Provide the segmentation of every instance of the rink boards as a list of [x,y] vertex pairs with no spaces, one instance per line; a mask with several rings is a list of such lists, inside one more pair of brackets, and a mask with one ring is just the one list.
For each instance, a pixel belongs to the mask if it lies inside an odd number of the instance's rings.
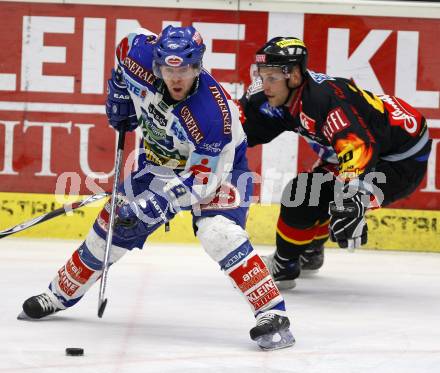
[[[83,2],[54,0],[49,3],[8,2],[0,1],[0,15],[3,21],[0,27],[0,93],[0,188],[1,192],[60,194],[93,194],[111,188],[114,169],[116,137],[105,116],[106,82],[114,62],[114,46],[127,33],[140,26],[157,33],[167,24],[180,25],[193,24],[201,33],[207,46],[203,67],[214,76],[234,98],[240,98],[250,82],[250,67],[256,51],[268,38],[279,35],[294,35],[304,39],[310,54],[309,67],[313,71],[354,79],[359,86],[378,94],[385,93],[398,96],[419,109],[427,117],[433,144],[426,178],[410,198],[395,203],[392,207],[423,210],[440,210],[439,150],[440,130],[440,41],[437,37],[440,29],[440,4],[421,5],[417,7],[389,5],[382,1],[380,6],[365,7],[359,4],[343,8],[329,1],[305,9],[306,2],[287,2],[185,1],[180,6],[174,1],[148,1],[149,7],[141,6],[146,2],[138,1],[123,2],[134,6],[97,5],[122,3],[118,1]],[[295,174],[311,168],[317,157],[305,141],[292,133],[284,133],[269,143],[248,150],[250,169],[262,177],[255,187],[255,194],[263,203],[278,204],[283,187]],[[141,135],[140,131],[126,136],[125,155],[136,158]],[[206,8],[200,10],[201,3],[206,3]]]
[[[207,46],[204,67],[218,79],[234,98],[240,97],[250,82],[250,68],[256,49],[272,36],[293,35],[304,39],[310,54],[309,69],[335,76],[352,77],[363,89],[399,96],[420,110],[427,117],[433,144],[426,177],[412,196],[392,204],[393,209],[378,210],[368,216],[371,248],[428,251],[440,251],[440,243],[437,225],[440,207],[440,158],[438,149],[440,141],[440,46],[440,4],[379,2],[303,1],[246,1],[149,0],[147,8],[142,0],[115,1],[51,0],[46,1],[10,2],[0,0],[0,44],[0,125],[0,230],[56,208],[56,195],[73,194],[89,195],[111,189],[116,147],[115,131],[108,126],[104,110],[106,80],[114,60],[114,47],[124,34],[140,26],[157,33],[166,25],[193,25],[201,31]],[[262,204],[251,207],[248,228],[254,243],[273,245],[280,198],[284,185],[298,173],[310,168],[317,158],[305,142],[292,133],[284,133],[269,144],[249,149],[247,153],[251,170],[262,177],[255,185],[254,195]],[[22,233],[26,237],[82,238],[86,234],[100,207],[89,207]],[[151,240],[174,242],[194,242],[189,215],[182,214],[173,219],[171,232],[166,235],[161,228]],[[139,130],[126,136],[126,158],[136,159],[141,134]]]
[[[369,240],[366,248],[381,250],[423,251],[440,252],[440,211],[401,209],[388,209],[384,208],[371,212],[367,216],[369,231]],[[72,198],[68,200],[63,197],[45,194],[0,193],[0,231],[58,208],[64,203],[75,201]],[[74,211],[65,216],[61,216],[17,234],[16,237],[41,238],[81,239],[85,237],[104,202],[102,201]],[[247,229],[254,244],[275,245],[275,230],[279,209],[279,204],[266,205],[262,204],[251,205],[248,221]],[[155,242],[162,242],[191,243],[196,241],[192,229],[191,216],[187,211],[177,215],[171,222],[171,231],[166,233],[164,229],[160,229],[153,234],[150,239]],[[329,247],[336,247],[328,242]]]

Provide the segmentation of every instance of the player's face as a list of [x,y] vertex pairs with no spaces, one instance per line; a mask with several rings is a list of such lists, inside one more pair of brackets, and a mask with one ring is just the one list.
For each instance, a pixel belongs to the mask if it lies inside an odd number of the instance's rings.
[[268,100],[270,106],[275,107],[283,105],[286,101],[289,94],[289,89],[286,83],[286,79],[289,79],[289,75],[282,72],[281,68],[275,67],[259,67],[259,74],[262,80],[264,92]]
[[178,101],[182,100],[186,98],[199,72],[198,70],[191,66],[187,65],[187,66],[174,67],[168,66],[160,66],[162,76],[165,83],[169,91],[172,98]]

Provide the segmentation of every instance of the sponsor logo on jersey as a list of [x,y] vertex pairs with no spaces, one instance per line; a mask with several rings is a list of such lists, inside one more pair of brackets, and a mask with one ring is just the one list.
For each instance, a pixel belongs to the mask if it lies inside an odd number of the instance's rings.
[[209,177],[212,171],[212,170],[209,166],[209,159],[207,158],[201,158],[200,163],[192,165],[189,169],[194,177],[196,181],[202,184],[207,184],[209,180]]
[[315,130],[316,121],[310,117],[302,111],[302,100],[300,103],[300,111],[299,116],[302,127],[303,127],[309,132],[314,135],[315,133],[316,135],[316,128]]
[[267,268],[260,257],[256,255],[247,260],[246,265],[242,265],[237,268],[230,273],[231,277],[242,292],[246,292],[269,276],[269,272]]
[[272,301],[276,298],[280,296],[279,291],[270,277],[269,279],[258,287],[253,291],[251,293],[247,294],[247,298],[253,306],[256,311],[260,309]]
[[127,89],[134,94],[144,100],[147,94],[147,92],[143,87],[142,85],[131,79],[127,76],[126,75],[124,80],[127,86]]
[[173,136],[167,134],[166,129],[166,118],[158,108],[151,103],[148,108],[145,109],[141,107],[142,113],[140,120],[140,127],[141,127],[144,140],[144,153],[146,160],[158,165],[170,168],[183,168],[186,163],[186,157],[179,153],[179,150],[175,148]]
[[[184,168],[187,160],[185,159],[179,159],[173,158],[173,154],[163,155],[159,153],[159,148],[151,144],[144,140],[144,152],[146,160],[155,164],[161,166],[173,169],[177,168],[182,169]],[[178,155],[174,155],[175,158]]]
[[201,211],[212,210],[217,210],[234,209],[239,207],[241,199],[238,189],[233,184],[225,182],[218,188],[214,197],[209,203],[201,205]]
[[354,133],[350,133],[346,138],[337,140],[334,147],[337,153],[339,164],[339,177],[345,180],[355,178],[364,172],[373,155],[373,149]]
[[320,84],[325,81],[328,80],[335,80],[334,78],[323,73],[317,73],[310,70],[308,70],[308,72],[311,77],[316,83]]
[[341,107],[338,107],[330,111],[328,115],[327,114],[326,122],[323,127],[322,131],[324,135],[327,139],[330,144],[332,143],[332,140],[335,134],[349,127],[350,123],[345,113]]
[[169,56],[168,55],[165,59],[165,63],[170,66],[174,67],[178,67],[182,65],[183,61],[183,60],[181,57],[173,55]]
[[223,130],[224,134],[230,134],[231,132],[231,116],[229,108],[217,86],[210,86],[209,88],[214,98],[218,105],[223,118]]
[[392,126],[398,126],[402,127],[405,131],[413,137],[417,136],[420,131],[421,118],[421,114],[405,102],[402,100],[392,96],[387,95],[383,95],[379,97],[384,103],[389,115],[388,114],[389,121]]
[[179,141],[183,143],[188,141],[188,138],[186,133],[178,120],[174,120],[172,124],[171,125],[171,132],[177,137]]
[[195,142],[198,144],[202,141],[204,137],[201,131],[200,130],[199,126],[188,107],[186,105],[181,108],[180,113],[181,116],[187,129]]
[[156,79],[156,78],[153,73],[128,56],[126,56],[123,60],[123,65],[127,67],[128,71],[129,71],[136,76],[142,80],[150,84],[153,84]]
[[220,152],[221,152],[221,142],[214,142],[212,143],[203,143],[200,147],[199,149],[210,153],[216,154]]
[[70,280],[67,276],[65,269],[65,267],[62,267],[58,272],[59,277],[58,281],[58,285],[59,287],[66,295],[71,296],[76,292],[79,287],[80,286],[76,284]]
[[151,102],[148,107],[148,112],[156,124],[157,122],[161,127],[166,127],[167,121],[164,114],[163,114],[158,110],[155,107]]
[[92,275],[94,271],[88,268],[83,262],[79,256],[78,251],[75,251],[72,256],[69,260],[66,265],[66,270],[72,279],[81,284],[85,284]]
[[148,140],[149,144],[153,142],[159,145],[168,149],[171,149],[173,145],[171,137],[167,135],[164,129],[159,127],[152,119],[148,117],[142,116],[141,121],[141,127],[144,138]]

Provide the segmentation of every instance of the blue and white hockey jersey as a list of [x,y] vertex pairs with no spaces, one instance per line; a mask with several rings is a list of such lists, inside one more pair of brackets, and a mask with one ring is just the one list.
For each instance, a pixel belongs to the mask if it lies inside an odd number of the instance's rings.
[[207,71],[203,70],[187,98],[178,102],[171,100],[165,89],[163,81],[156,77],[152,72],[153,50],[156,37],[144,29],[139,29],[122,39],[116,51],[118,68],[122,70],[124,79],[133,102],[143,136],[142,150],[138,167],[153,165],[173,170],[177,176],[169,182],[168,188],[179,186],[183,186],[192,193],[191,202],[186,203],[187,207],[195,201],[202,201],[213,195],[219,186],[226,180],[233,169],[242,168],[247,171],[247,163],[245,158],[246,138],[239,119],[239,110],[221,86]]

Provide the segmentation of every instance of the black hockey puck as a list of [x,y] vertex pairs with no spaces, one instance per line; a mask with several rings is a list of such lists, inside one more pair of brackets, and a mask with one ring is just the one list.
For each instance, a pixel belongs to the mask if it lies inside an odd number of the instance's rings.
[[66,355],[69,356],[83,356],[84,354],[84,349],[82,348],[66,348],[65,351]]

